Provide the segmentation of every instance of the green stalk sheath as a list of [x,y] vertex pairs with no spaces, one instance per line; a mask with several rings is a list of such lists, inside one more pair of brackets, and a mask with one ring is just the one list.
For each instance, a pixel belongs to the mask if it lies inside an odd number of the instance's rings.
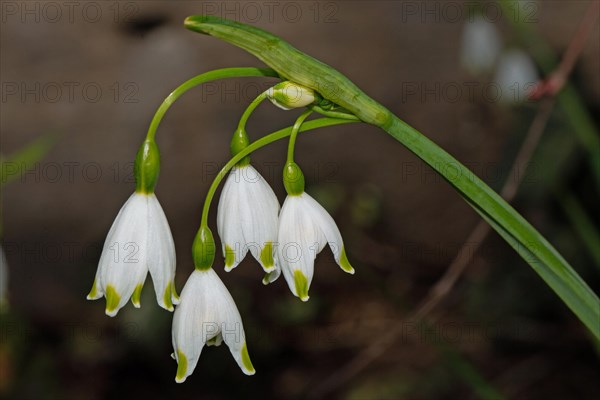
[[419,132],[402,121],[379,103],[369,97],[346,77],[331,67],[299,51],[278,37],[255,27],[211,16],[192,16],[185,19],[185,26],[191,30],[217,37],[242,48],[254,55],[271,67],[283,78],[300,84],[317,91],[325,98],[353,113],[363,121],[381,128],[409,149],[445,178],[486,221],[515,249],[525,249],[518,252],[570,308],[596,337],[600,340],[600,300],[558,252],[518,213],[503,199],[457,160]]

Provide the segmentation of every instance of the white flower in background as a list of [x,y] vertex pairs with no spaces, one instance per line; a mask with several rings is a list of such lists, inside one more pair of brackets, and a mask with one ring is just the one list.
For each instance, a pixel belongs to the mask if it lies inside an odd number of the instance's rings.
[[247,375],[253,375],[255,370],[250,360],[246,344],[245,335],[240,314],[229,292],[213,269],[203,270],[196,269],[186,283],[181,294],[181,301],[175,311],[172,328],[172,340],[174,351],[173,356],[178,364],[176,382],[180,383],[185,381],[188,376],[192,374],[196,366],[204,345],[214,345],[218,346],[224,341],[241,369]]
[[354,270],[348,261],[346,256],[341,234],[334,220],[324,208],[307,193],[288,195],[281,210],[279,223],[278,238],[278,258],[280,267],[292,293],[303,301],[309,300],[308,291],[313,277],[314,267],[314,261],[317,255],[324,247],[328,243],[338,264],[345,272],[353,274]]
[[4,251],[2,246],[0,246],[0,311],[4,310],[5,307],[8,303],[8,267],[7,262]]
[[467,70],[473,74],[483,74],[491,71],[500,54],[502,43],[499,33],[495,25],[479,14],[470,21],[465,24],[461,41],[461,53],[460,55],[461,63]]
[[290,110],[296,108],[301,108],[314,103],[317,98],[316,93],[311,89],[289,81],[284,81],[272,87],[267,90],[267,98],[276,106],[284,110]]
[[225,260],[225,270],[229,272],[243,260],[249,250],[253,256],[261,265],[265,272],[270,273],[275,270],[275,243],[277,239],[279,202],[275,194],[267,182],[255,168],[248,164],[233,168],[225,184],[218,204],[217,221],[218,232],[222,242],[222,249]]
[[106,296],[106,315],[115,316],[131,297],[134,306],[139,309],[141,291],[149,270],[152,277],[158,304],[169,311],[173,311],[173,304],[178,304],[178,297],[174,286],[175,266],[175,251],[172,235],[165,215],[154,193],[145,194],[136,192],[126,202],[117,216],[107,236],[92,289],[87,298],[93,300]]
[[519,103],[527,100],[528,91],[538,82],[539,76],[536,68],[530,56],[522,50],[515,49],[504,52],[501,56],[496,70],[495,81],[499,88],[501,96],[499,100],[504,103]]

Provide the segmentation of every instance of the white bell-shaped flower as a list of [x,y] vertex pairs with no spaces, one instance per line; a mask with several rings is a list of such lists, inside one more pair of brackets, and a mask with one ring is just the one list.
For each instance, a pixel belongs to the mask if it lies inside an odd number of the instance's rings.
[[292,293],[303,301],[309,300],[308,291],[314,274],[314,261],[318,253],[322,251],[325,245],[329,244],[337,263],[345,272],[353,274],[354,270],[347,259],[340,231],[332,217],[319,203],[304,191],[300,194],[288,195],[285,201],[280,214],[278,234],[278,263]]
[[528,94],[531,89],[534,88],[539,79],[539,75],[532,59],[527,53],[519,49],[512,49],[504,52],[499,59],[495,77],[495,82],[498,88],[497,100],[504,104],[515,103],[522,103],[528,100]]
[[108,233],[101,256],[92,289],[87,297],[90,301],[106,296],[106,314],[112,317],[131,299],[134,306],[139,309],[141,291],[149,270],[153,280],[157,301],[162,308],[173,311],[173,304],[178,304],[179,299],[175,290],[174,280],[176,263],[174,243],[166,217],[155,195],[135,192],[127,201],[121,209]]
[[477,15],[465,24],[463,31],[461,42],[461,53],[460,55],[461,63],[471,74],[486,74],[492,70],[500,54],[502,43],[500,34],[494,23],[489,21],[481,15]]
[[246,344],[245,335],[240,314],[231,295],[214,270],[210,268],[206,270],[195,269],[186,283],[181,294],[181,302],[176,308],[173,320],[172,330],[173,356],[178,364],[176,382],[180,383],[193,373],[203,348],[205,344],[218,346],[224,341],[241,369],[246,375],[253,375],[255,370],[250,360]]
[[225,259],[225,270],[229,272],[241,262],[249,251],[261,265],[265,272],[270,273],[275,270],[275,244],[277,239],[279,202],[275,194],[268,183],[255,168],[248,164],[233,168],[224,185],[218,205],[217,222],[218,233],[221,239],[223,255]]

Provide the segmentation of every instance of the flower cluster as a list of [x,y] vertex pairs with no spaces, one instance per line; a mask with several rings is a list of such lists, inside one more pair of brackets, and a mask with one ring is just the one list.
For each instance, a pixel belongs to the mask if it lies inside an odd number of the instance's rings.
[[[241,316],[231,295],[212,267],[216,253],[213,235],[207,223],[208,210],[215,188],[225,175],[221,173],[211,187],[205,203],[202,222],[193,244],[192,252],[195,269],[184,286],[180,299],[175,289],[175,248],[167,219],[154,192],[160,166],[159,151],[150,133],[138,152],[135,162],[136,191],[122,207],[107,236],[89,299],[106,298],[106,314],[112,317],[131,299],[134,307],[140,307],[140,296],[148,271],[152,277],[158,303],[162,308],[174,312],[172,331],[173,357],[178,363],[176,382],[183,382],[194,371],[203,347],[225,343],[244,374],[251,375],[256,372],[249,357]],[[283,182],[288,195],[282,207],[270,185],[250,163],[250,142],[245,131],[246,118],[262,100],[268,99],[280,108],[287,109],[311,106],[320,97],[312,90],[290,82],[282,82],[260,95],[243,116],[231,142],[231,169],[224,185],[218,205],[217,227],[226,272],[231,272],[250,252],[265,272],[263,284],[274,282],[282,273],[292,293],[303,301],[310,299],[308,294],[314,273],[314,260],[328,243],[336,261],[345,272],[355,273],[347,258],[341,234],[334,220],[320,204],[304,191],[304,175],[293,159],[295,138],[310,110],[301,115],[292,129],[287,162],[283,171]]]

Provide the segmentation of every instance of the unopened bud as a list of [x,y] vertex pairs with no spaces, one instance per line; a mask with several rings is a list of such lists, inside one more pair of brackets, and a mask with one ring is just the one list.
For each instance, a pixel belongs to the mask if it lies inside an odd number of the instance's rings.
[[267,96],[272,103],[278,107],[287,110],[304,107],[315,102],[317,95],[314,90],[289,81],[284,81],[267,90]]

